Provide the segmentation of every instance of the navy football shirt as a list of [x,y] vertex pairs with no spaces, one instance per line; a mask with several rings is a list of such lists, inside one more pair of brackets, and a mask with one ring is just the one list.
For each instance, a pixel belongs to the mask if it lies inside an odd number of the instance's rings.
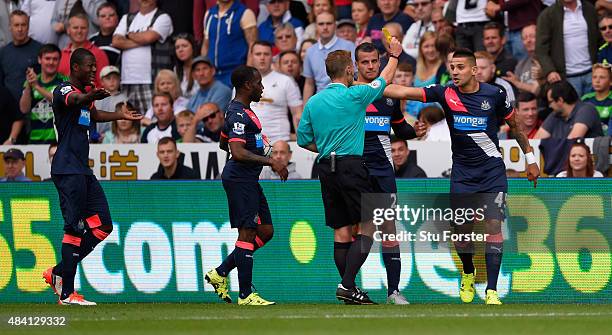
[[[228,142],[241,142],[245,144],[247,150],[257,155],[264,156],[264,137],[261,131],[262,129],[260,121],[254,112],[237,100],[232,100],[226,109],[224,126],[221,136],[227,137]],[[258,181],[263,166],[261,165],[235,161],[232,157],[223,168],[222,179],[234,181]]]
[[460,92],[457,86],[451,83],[447,86],[433,85],[424,88],[424,102],[438,102],[442,105],[450,132],[452,144],[453,160],[468,165],[478,165],[490,157],[501,159],[497,134],[498,130],[498,121],[502,118],[507,119],[513,114],[513,109],[504,91],[490,84],[480,83],[478,92],[466,94]]
[[381,174],[388,175],[390,171],[393,175],[393,166],[391,154],[390,132],[393,123],[404,122],[404,117],[401,111],[399,100],[383,97],[370,104],[366,109],[365,126],[364,158],[371,175],[376,175]]
[[93,102],[88,106],[67,106],[67,100],[70,95],[76,93],[82,93],[78,88],[74,86],[69,82],[63,82],[54,89],[53,94],[53,101],[52,105],[54,116],[54,124],[57,135],[58,147],[51,166],[51,174],[79,174],[92,175],[93,173],[88,164],[89,148],[89,131],[91,122],[91,112],[95,110]]

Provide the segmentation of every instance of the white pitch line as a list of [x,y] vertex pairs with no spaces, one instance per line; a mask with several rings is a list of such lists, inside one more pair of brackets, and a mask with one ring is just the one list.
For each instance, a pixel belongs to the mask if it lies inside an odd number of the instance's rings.
[[[179,321],[233,320],[249,320],[284,319],[317,319],[321,318],[330,319],[374,319],[403,318],[407,319],[430,318],[460,318],[468,317],[491,318],[491,317],[502,318],[531,317],[529,318],[544,317],[552,318],[565,317],[611,316],[612,312],[571,312],[567,313],[552,312],[548,313],[481,313],[477,314],[463,313],[429,314],[422,313],[412,314],[334,314],[312,315],[282,315],[266,317],[256,316],[228,316],[224,317],[218,316],[207,316],[167,317],[156,317],[155,320],[166,321],[176,320]],[[135,321],[138,319],[106,318],[71,318],[67,319],[68,322],[73,321]]]

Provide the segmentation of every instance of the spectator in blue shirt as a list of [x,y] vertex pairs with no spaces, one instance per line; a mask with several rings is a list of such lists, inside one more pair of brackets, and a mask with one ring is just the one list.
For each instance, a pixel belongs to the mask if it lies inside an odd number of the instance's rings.
[[305,79],[303,98],[305,104],[311,96],[327,87],[331,80],[327,74],[325,64],[325,60],[328,54],[337,50],[345,50],[350,51],[354,60],[354,54],[355,46],[352,42],[336,37],[336,24],[334,14],[327,12],[323,12],[317,16],[315,20],[317,32],[319,36],[319,41],[307,50],[304,62],[303,75]]
[[239,66],[246,63],[249,47],[253,43],[257,40],[258,36],[257,23],[255,13],[240,2],[235,0],[218,0],[216,5],[211,8],[206,12],[203,25],[204,31],[204,38],[202,43],[201,56],[208,56],[211,62],[216,69],[215,78],[227,86],[231,86],[231,81],[230,79],[232,71]]
[[32,181],[24,175],[23,171],[25,164],[25,157],[22,151],[16,148],[12,148],[3,154],[4,166],[4,177],[0,178],[0,182],[9,182],[18,181],[16,182],[27,181],[25,182]]
[[199,85],[199,89],[194,96],[191,97],[187,106],[187,109],[194,111],[198,110],[199,106],[205,103],[211,102],[215,103],[223,110],[225,109],[231,99],[232,93],[231,89],[223,84],[215,78],[216,70],[212,62],[207,57],[199,56],[192,61],[192,75],[194,79]]
[[266,7],[269,13],[269,17],[258,26],[259,34],[259,40],[263,40],[274,44],[275,37],[274,35],[275,29],[286,23],[290,23],[294,28],[295,34],[297,37],[297,46],[301,43],[304,30],[304,26],[303,22],[296,18],[292,17],[289,7],[290,1],[288,0],[269,0],[261,2],[267,3]]
[[371,37],[372,42],[382,54],[385,50],[382,40],[383,36],[382,29],[387,23],[394,22],[399,23],[402,27],[403,33],[407,32],[414,21],[411,17],[407,15],[400,10],[400,0],[377,0],[377,5],[380,9],[380,13],[375,14],[369,21],[366,35]]

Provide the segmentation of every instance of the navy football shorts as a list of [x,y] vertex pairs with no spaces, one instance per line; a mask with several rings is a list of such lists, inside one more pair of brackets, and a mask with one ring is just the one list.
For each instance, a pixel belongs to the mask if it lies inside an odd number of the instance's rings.
[[261,186],[258,182],[243,182],[223,180],[222,182],[227,196],[231,228],[247,228],[256,229],[259,224],[272,224],[271,214],[269,208],[268,203]]
[[64,175],[60,175],[56,174],[51,176],[59,195],[59,200],[60,206],[64,220],[64,231],[75,236],[81,236],[86,228],[88,228],[86,222],[88,218],[97,215],[101,224],[110,225],[112,221],[107,200],[102,188],[100,184],[94,175],[80,175],[76,174]]
[[450,183],[451,201],[453,208],[483,208],[485,219],[495,219],[503,221],[505,217],[506,197],[508,187],[505,166],[501,158],[490,158],[476,166],[466,165],[456,162],[453,163]]

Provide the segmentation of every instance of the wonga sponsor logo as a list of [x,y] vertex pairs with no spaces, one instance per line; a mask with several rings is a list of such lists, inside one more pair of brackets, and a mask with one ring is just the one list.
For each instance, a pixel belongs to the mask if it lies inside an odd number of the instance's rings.
[[377,131],[386,132],[390,131],[390,117],[388,116],[366,116],[365,121],[365,131]]
[[473,130],[486,130],[487,126],[487,117],[468,116],[460,115],[453,115],[454,123],[454,128],[460,130],[464,130],[468,131]]

